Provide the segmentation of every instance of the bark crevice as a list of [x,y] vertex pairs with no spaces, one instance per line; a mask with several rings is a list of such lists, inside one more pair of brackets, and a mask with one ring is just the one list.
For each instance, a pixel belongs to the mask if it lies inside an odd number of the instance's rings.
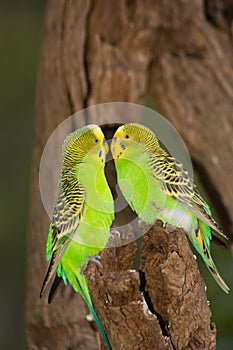
[[[86,16],[86,21],[84,30],[85,32],[84,46],[83,55],[83,63],[85,75],[87,90],[86,88],[86,93],[83,100],[83,108],[87,108],[89,105],[89,100],[91,93],[92,86],[91,84],[89,68],[88,55],[89,35],[89,25],[91,14],[92,13],[94,4],[93,3],[91,0],[89,0],[89,8],[88,12]],[[86,122],[88,125],[88,116],[86,116]]]

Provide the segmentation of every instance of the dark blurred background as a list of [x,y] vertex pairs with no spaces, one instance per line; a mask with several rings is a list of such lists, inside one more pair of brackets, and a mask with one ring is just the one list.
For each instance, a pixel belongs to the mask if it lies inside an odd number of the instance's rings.
[[0,294],[0,350],[26,349],[24,316],[25,292],[25,268],[26,236],[29,208],[29,189],[30,167],[32,152],[34,109],[34,102],[36,78],[36,74],[39,58],[39,51],[45,6],[45,0],[8,1],[0,1],[0,65],[1,69],[0,82],[1,152],[1,231],[0,254],[0,267],[1,271],[0,280],[1,285]]
[[[0,349],[9,350],[15,349],[20,350],[26,349],[24,313],[25,301],[25,267],[26,237],[29,207],[30,167],[32,152],[35,90],[37,68],[39,60],[39,52],[45,7],[45,0],[23,1],[0,1],[0,39],[1,46],[0,65],[1,69],[0,88],[1,102],[0,106],[1,124],[1,157],[2,161],[1,172],[2,176],[1,185],[1,227],[0,264],[1,268],[0,311]],[[213,318],[218,330],[218,350],[233,350],[233,298],[231,293],[228,297],[222,292],[199,259],[203,277],[208,287],[207,291]],[[213,248],[213,254],[219,270],[233,291],[233,261],[229,251],[222,251],[218,248]]]

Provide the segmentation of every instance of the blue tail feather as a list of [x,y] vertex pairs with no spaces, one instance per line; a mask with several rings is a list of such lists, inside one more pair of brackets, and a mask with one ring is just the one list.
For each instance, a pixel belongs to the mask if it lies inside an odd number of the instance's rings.
[[87,303],[89,308],[91,313],[92,313],[93,316],[99,330],[108,348],[108,350],[112,350],[112,348],[110,344],[106,334],[98,317],[92,305],[88,301]]
[[76,280],[78,284],[78,291],[81,295],[84,300],[87,304],[91,312],[99,330],[108,348],[108,350],[112,350],[112,348],[110,344],[106,334],[100,321],[92,305],[92,304],[87,283],[85,276],[81,274],[82,273],[78,270],[75,271],[76,279]]
[[87,304],[91,312],[99,330],[108,348],[108,350],[112,350],[112,348],[110,344],[106,334],[96,313],[92,305],[91,298],[89,292],[87,281],[85,276],[81,273],[81,269],[73,269],[69,265],[69,270],[65,270],[63,265],[59,265],[60,268],[57,271],[58,276],[62,278],[66,285],[68,280],[76,292],[79,292],[83,299]]

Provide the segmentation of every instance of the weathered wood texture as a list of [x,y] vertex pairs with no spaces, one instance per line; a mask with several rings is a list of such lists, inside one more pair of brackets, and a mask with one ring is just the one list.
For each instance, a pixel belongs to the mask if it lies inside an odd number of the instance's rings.
[[[38,184],[39,162],[46,142],[55,127],[71,114],[87,106],[103,102],[118,101],[141,103],[149,102],[172,122],[184,139],[192,156],[200,167],[203,177],[211,196],[216,199],[219,213],[228,232],[233,229],[233,194],[232,189],[233,153],[233,63],[231,29],[232,14],[229,9],[227,21],[221,11],[224,27],[207,19],[203,0],[188,1],[184,0],[164,1],[92,1],[50,0],[47,4],[37,88],[35,132],[32,172],[30,221],[27,242],[27,287],[26,318],[29,349],[100,349],[99,340],[95,327],[86,320],[87,309],[78,295],[74,294],[69,286],[61,290],[52,304],[48,306],[46,299],[39,299],[39,291],[46,267],[44,250],[49,221],[41,202]],[[215,330],[210,327],[210,315],[204,291],[204,287],[185,237],[181,232],[176,231],[167,235],[160,226],[156,227],[143,237],[141,268],[144,274],[146,285],[142,285],[142,277],[133,269],[135,243],[113,250],[108,249],[102,253],[103,271],[91,265],[87,270],[94,303],[114,349],[215,349]],[[158,317],[149,312],[140,290],[144,288],[147,292]],[[55,181],[51,172],[50,183]]]
[[156,349],[160,350],[189,349],[216,349],[215,326],[210,324],[210,311],[206,300],[205,287],[198,270],[197,265],[182,229],[167,233],[159,221],[148,233],[143,236],[141,252],[140,274],[135,271],[135,258],[137,247],[135,242],[122,247],[104,250],[101,255],[102,269],[91,263],[87,273],[94,305],[98,307],[99,316],[103,320],[111,344],[114,344],[113,349],[127,350],[136,349]]

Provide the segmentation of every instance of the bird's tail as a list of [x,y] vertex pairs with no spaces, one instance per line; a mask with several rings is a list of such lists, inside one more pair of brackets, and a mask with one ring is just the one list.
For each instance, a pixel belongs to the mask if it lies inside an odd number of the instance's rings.
[[87,302],[89,308],[92,314],[94,319],[101,334],[108,348],[108,350],[112,350],[112,348],[110,344],[106,334],[98,317],[91,303]]
[[[47,260],[50,260],[49,266],[46,273],[41,289],[40,293],[40,297],[42,297],[45,290],[48,284],[51,279],[55,274],[57,269],[59,269],[59,265],[63,255],[67,247],[70,242],[68,238],[65,235],[61,243],[59,244],[58,244],[56,248],[54,247],[56,243],[55,240],[53,243],[53,235],[57,235],[58,233],[57,228],[51,224],[50,223],[50,227],[47,241],[46,246],[46,256]],[[57,290],[58,284],[59,286],[58,280],[55,276],[55,284],[53,284],[52,289]],[[51,302],[53,298],[53,294],[51,299],[50,303]],[[49,298],[50,300],[51,295],[51,293]],[[55,285],[57,287],[54,289]]]
[[229,288],[221,277],[214,263],[210,253],[210,249],[211,231],[208,225],[200,221],[199,220],[199,225],[194,234],[190,238],[194,246],[198,252],[199,252],[208,268],[216,281],[220,287],[221,287],[224,292],[229,293],[230,289]]
[[99,330],[108,348],[108,350],[112,350],[112,348],[110,344],[106,334],[100,321],[93,307],[87,283],[86,278],[81,272],[79,269],[75,269],[75,272],[73,269],[73,273],[71,277],[71,275],[67,275],[67,278],[73,287],[75,291],[80,293],[82,297],[87,304],[91,312]]

